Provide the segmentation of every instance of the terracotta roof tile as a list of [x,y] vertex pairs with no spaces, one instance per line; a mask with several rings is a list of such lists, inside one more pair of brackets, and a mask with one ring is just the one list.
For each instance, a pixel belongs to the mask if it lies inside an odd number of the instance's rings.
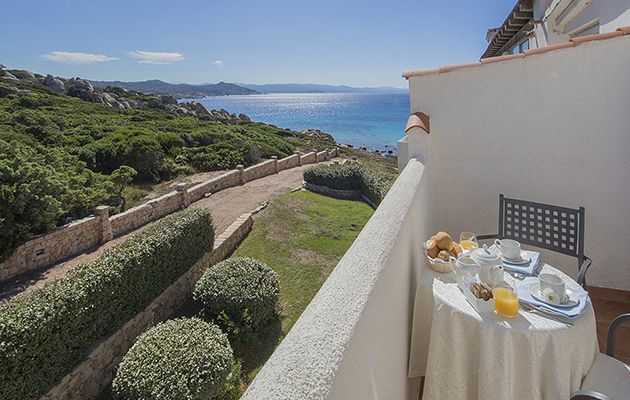
[[547,52],[565,48],[574,47],[576,43],[572,42],[563,42],[565,43],[560,43],[558,44],[541,47],[528,50],[525,50],[524,53],[527,56],[544,53]]
[[611,32],[599,34],[595,34],[586,36],[578,37],[570,39],[571,42],[578,44],[587,42],[591,41],[602,40],[622,36],[625,34],[620,31]]
[[418,112],[411,115],[408,120],[405,130],[407,132],[414,127],[418,127],[426,131],[429,135],[430,131],[430,120],[429,116],[421,112]]
[[430,69],[414,70],[404,71],[402,75],[403,77],[408,79],[409,77],[413,76],[417,76],[433,74],[438,73],[440,72],[438,68],[434,68],[436,69]]
[[481,62],[473,62],[471,63],[456,64],[452,65],[440,66],[439,71],[441,73],[450,71],[458,69],[472,67],[482,65]]
[[513,54],[494,57],[484,58],[479,61],[483,64],[485,64],[492,63],[502,61],[513,59],[524,58],[526,54],[520,53],[516,54]]
[[[435,69],[411,70],[403,72],[402,76],[407,79],[413,76],[418,76],[425,75],[448,72],[453,70],[472,67],[508,60],[523,58],[529,56],[566,48],[575,47],[576,45],[592,41],[603,40],[619,37],[625,35],[630,35],[630,26],[617,28],[616,31],[607,33],[590,35],[582,37],[574,38],[567,42],[527,50],[522,53],[510,55],[484,58],[479,62],[458,64],[442,66]],[[411,122],[411,116],[408,125],[408,130]]]

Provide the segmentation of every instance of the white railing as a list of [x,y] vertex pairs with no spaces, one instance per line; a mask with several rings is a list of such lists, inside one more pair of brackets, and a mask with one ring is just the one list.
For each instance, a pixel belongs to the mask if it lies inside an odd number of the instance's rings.
[[408,163],[377,210],[338,265],[286,337],[256,377],[242,399],[417,399],[419,391],[419,379],[407,379],[407,370],[415,289],[422,258],[419,246],[422,238],[430,236],[426,228],[429,215],[427,208],[429,189],[422,179],[425,167],[413,158]]

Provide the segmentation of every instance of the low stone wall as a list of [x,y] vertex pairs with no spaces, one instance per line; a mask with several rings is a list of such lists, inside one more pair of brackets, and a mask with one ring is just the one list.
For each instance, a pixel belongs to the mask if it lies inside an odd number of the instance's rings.
[[252,215],[248,213],[242,215],[224,232],[215,239],[214,250],[205,254],[198,262],[177,281],[169,287],[145,309],[107,339],[90,352],[86,361],[77,366],[71,373],[64,377],[59,385],[49,391],[41,400],[51,400],[90,399],[94,397],[113,380],[118,364],[139,335],[159,322],[166,320],[183,302],[192,292],[197,281],[208,267],[220,261],[233,252],[241,241],[251,229],[253,222]]
[[334,149],[330,151],[312,152],[302,155],[298,153],[279,161],[275,155],[272,159],[245,169],[241,166],[232,171],[188,189],[185,184],[178,184],[177,190],[164,195],[147,203],[110,217],[108,215],[108,207],[97,207],[96,216],[77,221],[30,241],[19,247],[9,259],[0,265],[0,283],[14,276],[57,262],[88,249],[98,244],[129,232],[163,216],[186,207],[192,202],[199,200],[207,194],[219,191],[226,188],[242,184],[258,178],[277,173],[281,170],[328,159],[338,155],[338,150]]
[[332,189],[326,186],[315,185],[311,183],[305,182],[304,184],[304,188],[313,192],[336,198],[342,199],[346,199],[357,200],[362,199],[362,195],[360,190],[342,190]]
[[317,161],[317,153],[315,152],[312,152],[305,154],[300,157],[300,165],[302,165],[312,163],[316,163]]
[[299,166],[299,158],[298,154],[295,154],[278,161],[278,170],[280,171],[298,166]]
[[10,258],[5,261],[0,267],[0,282],[9,278],[51,263],[62,260],[87,249],[99,243],[101,239],[100,222],[99,217],[90,217],[76,221],[33,239],[18,247]]
[[318,162],[325,161],[329,159],[329,154],[327,150],[323,150],[325,151],[318,152],[316,156],[316,161]]
[[244,169],[244,178],[246,182],[265,176],[277,173],[277,159],[275,160],[265,161],[265,162],[252,166],[248,168]]

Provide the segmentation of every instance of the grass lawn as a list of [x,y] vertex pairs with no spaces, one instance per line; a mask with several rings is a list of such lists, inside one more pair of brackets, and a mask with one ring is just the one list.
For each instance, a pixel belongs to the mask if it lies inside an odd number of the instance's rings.
[[279,323],[259,335],[259,339],[234,346],[235,356],[243,361],[243,373],[250,382],[283,338],[289,331],[372,215],[373,211],[367,204],[358,201],[340,200],[305,191],[299,191],[294,193],[288,193],[271,202],[267,209],[256,216],[252,231],[235,252],[232,257],[249,257],[262,261],[278,273],[280,281]]

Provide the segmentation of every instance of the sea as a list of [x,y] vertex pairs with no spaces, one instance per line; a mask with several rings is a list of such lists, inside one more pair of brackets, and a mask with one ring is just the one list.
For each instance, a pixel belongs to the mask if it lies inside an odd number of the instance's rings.
[[209,97],[198,101],[204,104],[211,110],[224,109],[231,113],[248,115],[253,121],[276,125],[281,128],[297,131],[308,129],[317,129],[330,134],[342,145],[350,144],[355,147],[364,146],[369,150],[387,151],[392,149],[395,154],[398,140],[405,136],[404,130],[410,113],[409,94],[405,93],[283,93],[277,94],[242,95]]

